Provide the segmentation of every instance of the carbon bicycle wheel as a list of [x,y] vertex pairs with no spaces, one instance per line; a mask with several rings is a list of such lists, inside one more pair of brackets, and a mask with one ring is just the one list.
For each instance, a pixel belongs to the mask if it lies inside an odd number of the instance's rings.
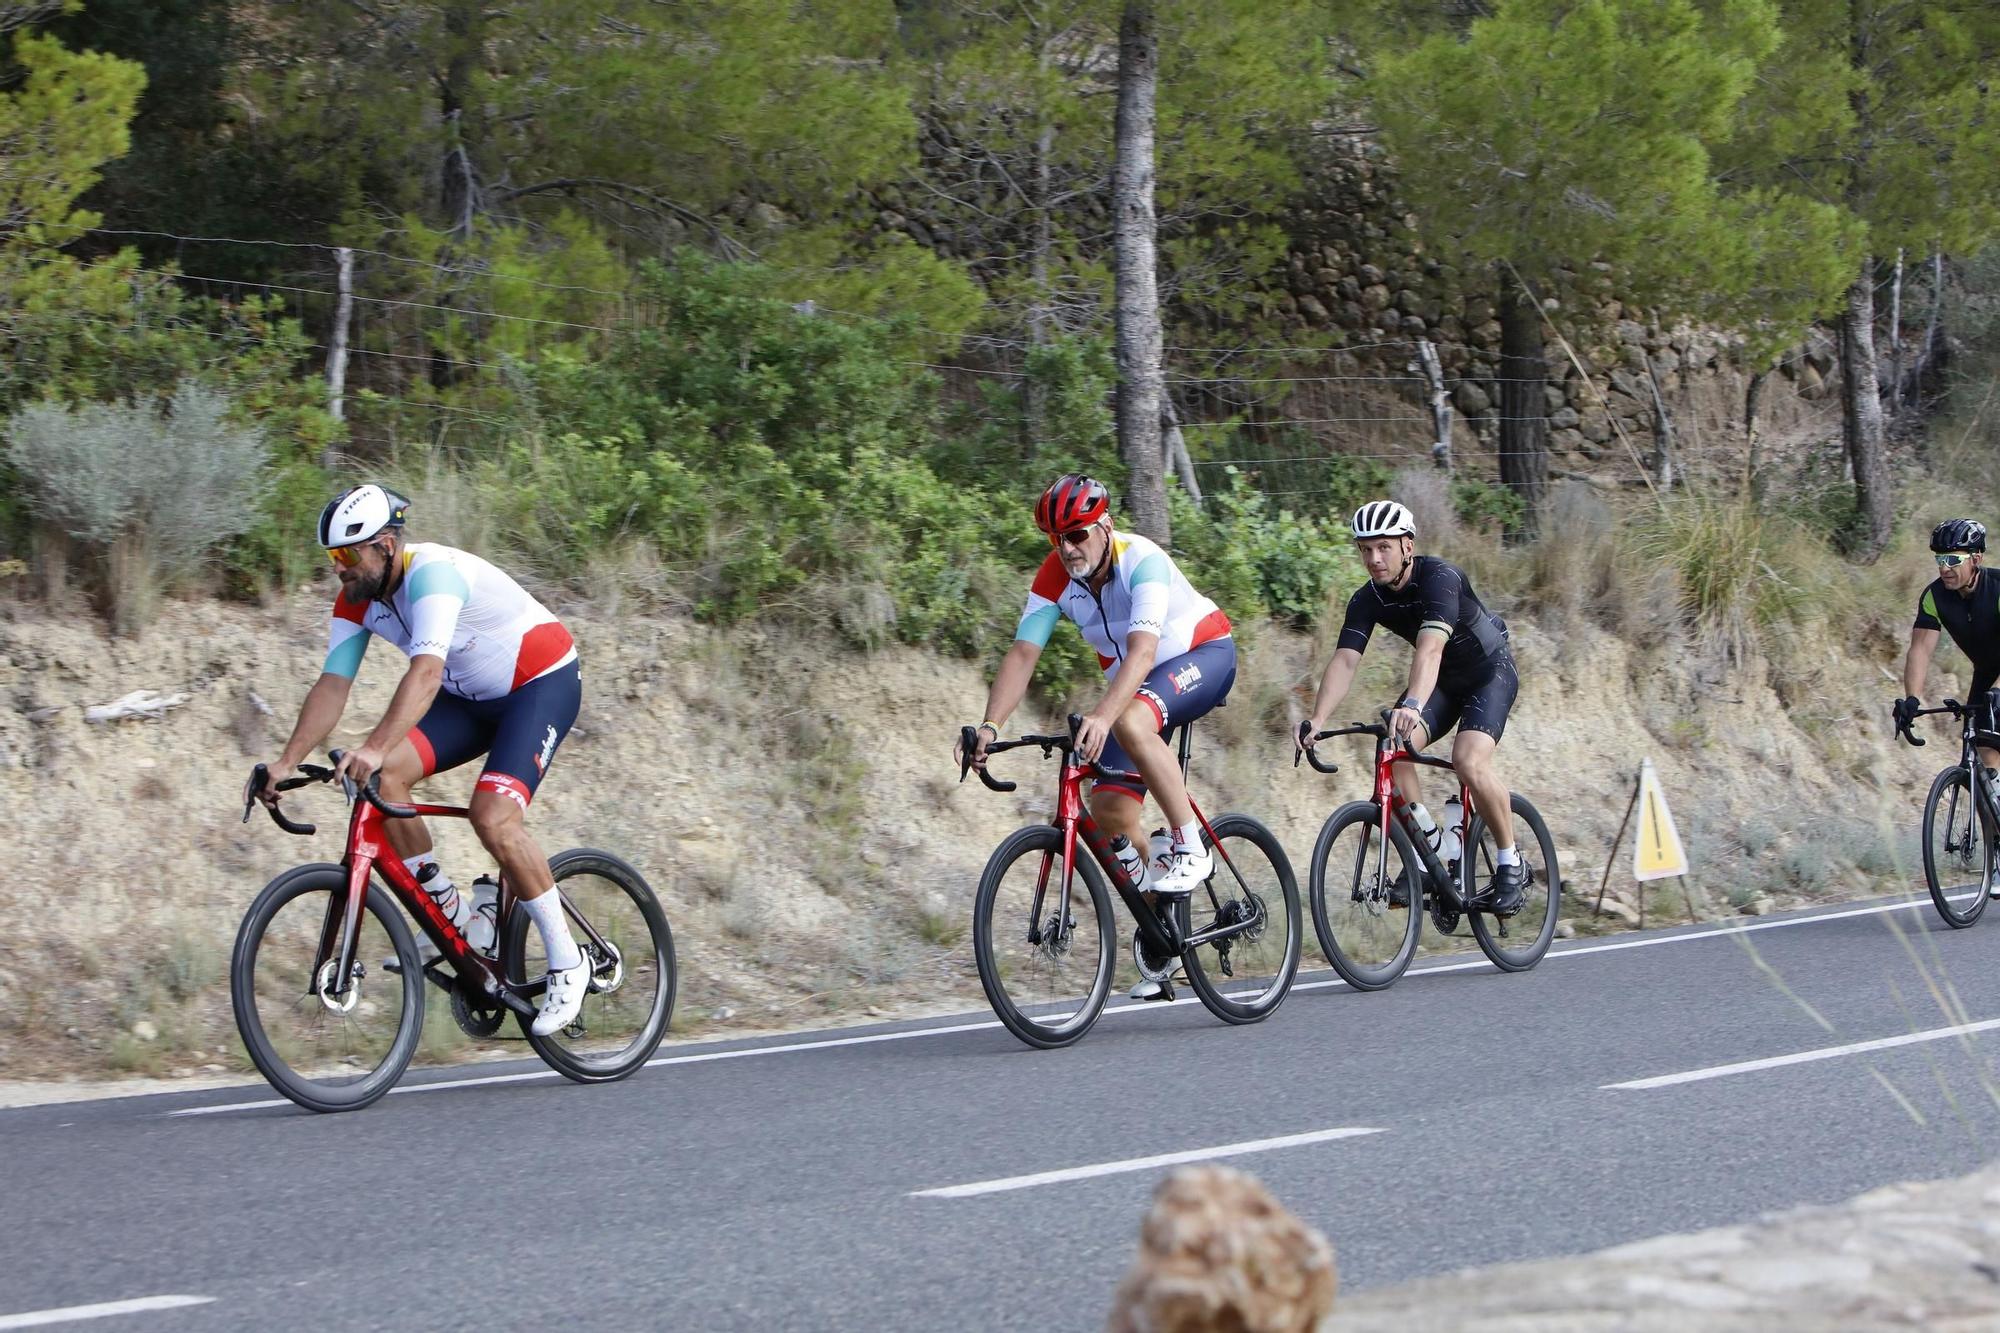
[[1936,775],[1927,797],[1923,815],[1923,859],[1928,890],[1941,917],[1954,929],[1963,929],[1977,921],[1986,908],[1994,873],[1992,838],[1979,837],[1980,820],[1976,817],[1972,789],[1963,766],[1944,769]]
[[[550,866],[563,900],[573,936],[592,964],[592,981],[577,1017],[569,1026],[545,1038],[533,1035],[531,1016],[516,1016],[531,1047],[548,1064],[573,1082],[592,1083],[620,1080],[645,1065],[667,1031],[676,989],[677,972],[673,941],[665,914],[645,879],[628,863],[611,853],[579,847],[552,855]],[[516,906],[507,923],[503,958],[506,977],[515,985],[546,974],[548,965],[543,943],[527,913]]]
[[1280,842],[1264,825],[1249,816],[1233,813],[1212,821],[1214,866],[1208,879],[1174,904],[1183,938],[1218,927],[1245,926],[1241,933],[1183,951],[1182,958],[1188,981],[1209,1011],[1230,1024],[1254,1023],[1272,1014],[1284,1000],[1295,977],[1300,955],[1302,929],[1297,881]]
[[[1523,908],[1506,919],[1474,906],[1467,914],[1475,938],[1490,960],[1503,971],[1516,972],[1531,969],[1544,957],[1553,939],[1560,910],[1561,883],[1555,843],[1541,815],[1525,798],[1515,793],[1511,799],[1516,847],[1530,876]],[[1460,872],[1460,889],[1467,903],[1476,904],[1489,885],[1497,863],[1497,845],[1488,824],[1475,814],[1469,821]]]
[[[376,884],[368,887],[352,967],[345,978],[335,976],[337,960],[315,966],[326,924],[345,910],[348,872],[337,864],[315,864],[296,868],[271,881],[254,899],[240,927],[232,953],[230,973],[232,1007],[238,1030],[251,1061],[277,1091],[298,1105],[319,1113],[355,1110],[373,1103],[395,1086],[418,1046],[424,1014],[423,984],[414,937],[388,892]],[[381,966],[388,956],[400,961],[400,975]]]
[[[1420,908],[1424,869],[1401,827],[1392,820],[1387,841],[1382,838],[1380,809],[1371,801],[1354,801],[1340,807],[1326,820],[1316,842],[1310,867],[1308,895],[1319,944],[1338,974],[1355,990],[1381,990],[1398,980],[1415,954],[1421,929],[1421,913],[1406,903],[1412,898]],[[1407,887],[1405,906],[1397,907],[1391,898],[1399,877]]]
[[982,986],[997,1017],[1020,1041],[1047,1050],[1070,1045],[1089,1030],[1108,999],[1117,957],[1117,933],[1109,894],[1097,863],[1078,839],[1075,878],[1065,893],[1062,883],[1062,833],[1057,827],[1041,825],[1016,830],[995,849],[982,874],[974,903],[973,932],[975,958]]

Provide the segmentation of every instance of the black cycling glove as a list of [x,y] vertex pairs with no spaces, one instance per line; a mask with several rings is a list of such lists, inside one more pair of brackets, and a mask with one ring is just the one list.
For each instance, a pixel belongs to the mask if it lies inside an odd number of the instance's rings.
[[1894,703],[1892,710],[1896,726],[1900,730],[1909,730],[1922,704],[1915,696],[1905,696]]

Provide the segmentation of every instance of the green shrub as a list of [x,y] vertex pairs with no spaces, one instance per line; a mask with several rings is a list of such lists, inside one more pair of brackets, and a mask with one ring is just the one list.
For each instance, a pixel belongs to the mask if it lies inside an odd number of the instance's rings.
[[255,524],[269,480],[264,464],[270,447],[260,429],[230,422],[231,404],[222,393],[188,382],[175,391],[163,413],[141,405],[38,403],[18,410],[5,424],[7,459],[26,485],[26,503],[37,519],[83,545],[92,560],[97,589],[117,629],[129,633],[145,622],[162,588],[191,574],[210,552]]

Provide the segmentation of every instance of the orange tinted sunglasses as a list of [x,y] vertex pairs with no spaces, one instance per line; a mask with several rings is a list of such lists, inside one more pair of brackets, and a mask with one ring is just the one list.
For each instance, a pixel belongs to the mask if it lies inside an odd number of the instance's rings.
[[361,550],[364,544],[326,549],[326,554],[333,564],[340,567],[352,567],[359,563]]

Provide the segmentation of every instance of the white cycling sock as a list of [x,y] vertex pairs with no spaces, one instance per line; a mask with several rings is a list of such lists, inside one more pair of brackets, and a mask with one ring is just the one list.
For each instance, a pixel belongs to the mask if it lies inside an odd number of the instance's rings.
[[1516,847],[1510,845],[1496,850],[1496,862],[1498,866],[1515,865],[1520,864],[1520,858]]
[[1199,851],[1202,846],[1202,834],[1198,819],[1180,827],[1174,831],[1174,839],[1193,851]]
[[534,898],[522,898],[518,905],[528,912],[542,937],[551,970],[566,970],[581,964],[583,957],[570,931],[558,892],[552,889]]

